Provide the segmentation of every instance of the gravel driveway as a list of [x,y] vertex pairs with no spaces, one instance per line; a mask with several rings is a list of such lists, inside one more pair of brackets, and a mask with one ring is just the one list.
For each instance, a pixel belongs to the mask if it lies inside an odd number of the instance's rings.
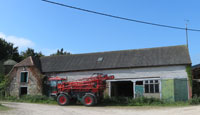
[[200,115],[200,106],[177,107],[95,107],[75,106],[62,106],[54,105],[40,104],[20,103],[7,102],[3,102],[3,105],[6,106],[14,108],[8,111],[0,111],[0,115],[148,115],[146,114],[151,115]]

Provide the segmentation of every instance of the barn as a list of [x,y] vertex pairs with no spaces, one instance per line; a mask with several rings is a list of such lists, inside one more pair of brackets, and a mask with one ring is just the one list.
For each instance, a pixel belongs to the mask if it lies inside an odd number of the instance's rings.
[[100,73],[114,75],[116,79],[107,81],[107,89],[104,93],[112,97],[121,97],[121,96],[137,98],[142,96],[147,97],[152,97],[162,99],[168,101],[183,101],[187,100],[192,96],[188,73],[186,69],[191,66],[191,62],[188,49],[186,45],[181,45],[177,46],[162,47],[141,49],[125,50],[105,52],[90,53],[80,54],[75,54],[59,56],[52,56],[42,57],[38,59],[33,57],[29,57],[14,66],[12,70],[9,75],[11,81],[8,89],[9,95],[16,96],[20,96],[26,94],[32,95],[39,94],[43,94],[47,89],[43,87],[47,78],[59,76],[57,77],[67,78],[69,81],[91,76],[94,73]]

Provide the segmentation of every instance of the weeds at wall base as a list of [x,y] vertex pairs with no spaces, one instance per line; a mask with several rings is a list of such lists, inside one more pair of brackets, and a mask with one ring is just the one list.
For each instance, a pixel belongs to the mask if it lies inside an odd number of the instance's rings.
[[117,97],[115,98],[107,98],[107,97],[98,105],[107,106],[186,106],[190,105],[189,101],[183,102],[185,101],[181,102],[168,102],[163,100],[152,98],[145,98],[143,97],[134,99],[130,98]]
[[[97,106],[184,106],[195,105],[199,105],[200,103],[200,97],[196,97],[196,96],[191,99],[187,101],[175,102],[168,102],[163,100],[152,98],[147,98],[143,97],[134,99],[133,98],[119,97],[112,98],[106,97],[100,102],[99,103]],[[36,96],[25,95],[20,98],[11,96],[7,97],[0,97],[0,101],[20,102],[36,103],[47,104],[57,104],[56,100],[54,98],[50,98],[42,95],[34,95]]]

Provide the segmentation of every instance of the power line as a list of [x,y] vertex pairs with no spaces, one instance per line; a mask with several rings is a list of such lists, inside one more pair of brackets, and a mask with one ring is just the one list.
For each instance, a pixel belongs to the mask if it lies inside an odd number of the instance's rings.
[[[165,25],[156,23],[147,22],[139,20],[132,19],[118,16],[113,15],[99,12],[94,11],[85,9],[72,6],[64,4],[51,1],[47,0],[42,0],[42,1],[53,4],[66,7],[82,11],[91,13],[105,16],[119,19],[129,21],[140,23],[146,24],[150,25],[163,27],[168,28],[183,30],[186,30],[186,28],[174,26]],[[200,30],[198,29],[193,29],[187,28],[188,31],[196,31],[200,32]]]

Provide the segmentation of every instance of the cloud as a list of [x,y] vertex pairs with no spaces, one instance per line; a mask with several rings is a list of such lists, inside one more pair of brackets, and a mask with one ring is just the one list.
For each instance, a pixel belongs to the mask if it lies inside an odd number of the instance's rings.
[[26,48],[35,46],[34,42],[33,42],[30,40],[25,38],[13,36],[11,35],[5,35],[4,33],[0,32],[0,38],[2,38],[6,40],[6,41],[15,44],[13,45],[19,47],[19,49],[26,49]]

